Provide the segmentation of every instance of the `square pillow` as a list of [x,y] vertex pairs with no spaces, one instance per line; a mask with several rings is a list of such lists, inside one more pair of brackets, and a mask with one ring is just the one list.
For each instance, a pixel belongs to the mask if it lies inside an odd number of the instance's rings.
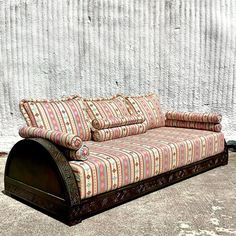
[[161,111],[159,102],[158,98],[156,94],[148,94],[150,95],[138,96],[130,97],[126,97],[126,99],[129,109],[130,113],[133,114],[143,115],[145,117],[147,124],[147,129],[151,129],[153,128],[165,126],[165,117],[163,113]]
[[77,96],[72,96],[66,98],[50,100],[22,100],[20,103],[20,109],[25,119],[28,126],[36,127],[41,128],[48,130],[53,130],[67,133],[77,135],[83,140],[91,140],[91,134],[89,118],[86,111],[86,106],[85,106],[82,98]]
[[127,108],[125,98],[119,95],[111,98],[88,99],[84,99],[85,102],[87,107],[87,111],[89,116],[91,120],[92,121],[96,119],[111,119],[115,117],[119,117],[130,116],[130,114]]

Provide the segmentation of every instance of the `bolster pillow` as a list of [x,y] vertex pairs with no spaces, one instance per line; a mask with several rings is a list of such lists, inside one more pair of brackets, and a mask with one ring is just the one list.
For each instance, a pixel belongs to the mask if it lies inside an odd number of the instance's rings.
[[220,123],[222,121],[222,117],[221,114],[215,113],[203,113],[187,112],[183,112],[167,111],[165,115],[167,120],[171,120],[186,121],[196,122],[213,123],[217,124]]
[[94,128],[99,130],[108,128],[112,128],[126,125],[137,124],[143,123],[145,119],[144,118],[143,116],[139,115],[129,115],[131,116],[116,117],[99,119],[95,119],[92,121],[92,125]]
[[119,138],[128,136],[133,135],[145,133],[147,130],[147,126],[146,122],[144,122],[140,124],[135,124],[118,127],[111,128],[99,130],[95,130],[93,133],[93,139],[96,141],[104,141]]
[[88,159],[89,151],[89,149],[87,145],[83,144],[82,145],[78,150],[76,150],[64,149],[63,152],[69,159],[79,161],[84,161]]
[[72,134],[61,132],[59,131],[47,130],[40,128],[34,127],[30,127],[24,126],[26,127],[22,127],[19,131],[19,135],[24,138],[44,138],[53,142],[54,143],[70,149],[77,150],[79,150],[81,147],[83,143],[83,142],[79,136]]
[[216,132],[220,132],[222,128],[221,124],[217,124],[206,122],[205,123],[203,122],[184,121],[178,120],[166,120],[165,122],[165,126],[170,127],[188,128],[199,129],[203,130],[207,130]]

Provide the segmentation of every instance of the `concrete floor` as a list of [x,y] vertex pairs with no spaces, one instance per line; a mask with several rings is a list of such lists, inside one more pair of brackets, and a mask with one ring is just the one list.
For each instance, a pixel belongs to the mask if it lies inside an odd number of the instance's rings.
[[[0,235],[20,235],[18,236],[27,235],[68,235],[113,235],[111,236],[122,235],[165,235],[169,236],[176,235],[180,236],[185,235],[207,235],[211,236],[220,235],[236,235],[236,153],[230,153],[230,160],[227,166],[220,167],[166,188],[140,198],[85,220],[80,224],[69,227],[27,206],[0,193]],[[6,158],[1,156],[0,161],[0,189],[3,190],[3,175]]]

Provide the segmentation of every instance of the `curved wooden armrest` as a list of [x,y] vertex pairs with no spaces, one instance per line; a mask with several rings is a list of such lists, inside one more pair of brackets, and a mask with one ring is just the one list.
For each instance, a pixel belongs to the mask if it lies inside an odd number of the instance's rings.
[[18,142],[14,145],[9,154],[6,165],[4,178],[5,190],[4,192],[9,195],[19,198],[37,207],[45,209],[50,214],[59,215],[67,221],[70,221],[71,213],[69,209],[73,209],[80,204],[80,195],[76,180],[71,168],[66,158],[53,143],[45,139],[39,138],[34,138],[30,139],[25,139]]

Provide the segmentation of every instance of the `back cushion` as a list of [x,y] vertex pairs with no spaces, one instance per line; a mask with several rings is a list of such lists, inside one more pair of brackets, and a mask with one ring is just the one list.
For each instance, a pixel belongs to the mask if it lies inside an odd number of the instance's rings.
[[146,124],[142,124],[144,120],[143,116],[135,114],[131,115],[128,110],[125,98],[119,95],[114,97],[106,99],[102,98],[103,99],[95,99],[85,100],[87,106],[87,110],[91,120],[92,127],[92,131],[93,140],[98,141],[104,141],[108,140],[146,132],[147,127]]
[[77,135],[83,140],[91,140],[91,135],[89,119],[86,111],[86,107],[83,102],[82,98],[76,96],[72,96],[63,99],[57,100],[22,100],[20,104],[20,109],[25,119],[28,126],[38,127],[43,129],[59,131]]
[[130,116],[130,114],[127,108],[126,101],[124,100],[126,99],[121,96],[118,96],[110,98],[94,99],[85,100],[87,106],[87,110],[90,118],[92,119],[90,120],[99,119],[111,119],[115,117],[119,117]]
[[150,129],[165,126],[165,117],[163,113],[161,111],[159,101],[156,94],[150,94],[150,95],[131,97],[126,97],[126,100],[129,107],[129,110],[131,114],[136,113],[145,117],[147,124],[147,128]]

